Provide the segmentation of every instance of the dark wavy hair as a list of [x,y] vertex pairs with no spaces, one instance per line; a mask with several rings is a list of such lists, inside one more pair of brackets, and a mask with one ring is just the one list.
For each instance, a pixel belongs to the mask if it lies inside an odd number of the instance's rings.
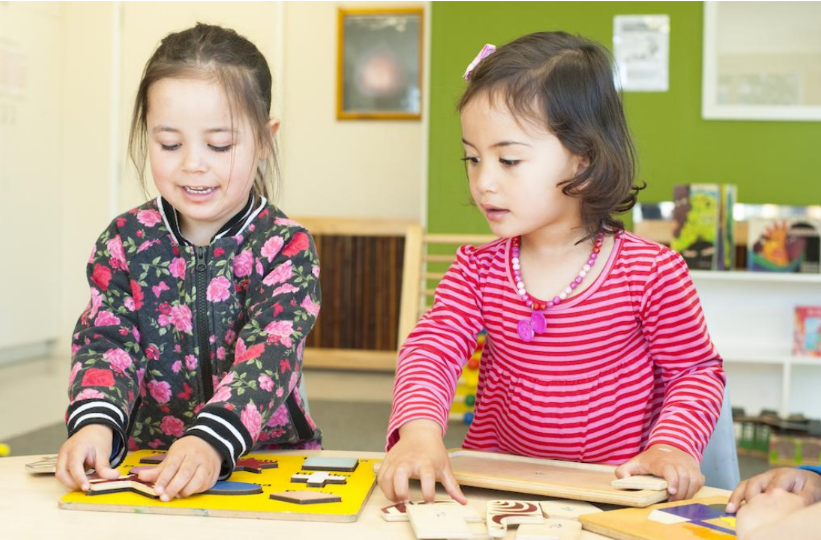
[[145,169],[147,150],[147,133],[148,93],[153,83],[166,78],[187,78],[214,81],[226,91],[232,124],[237,113],[248,117],[258,147],[265,150],[266,158],[257,169],[253,187],[254,193],[272,200],[279,181],[279,168],[276,144],[267,128],[272,100],[272,77],[267,61],[255,45],[235,31],[218,26],[199,23],[195,27],[167,35],[146,64],[136,97],[132,116],[128,147],[130,156],[145,190]]
[[546,128],[555,135],[567,150],[590,161],[589,166],[576,176],[561,183],[563,194],[580,199],[583,223],[590,236],[601,230],[612,233],[624,228],[623,222],[613,216],[629,210],[636,204],[638,192],[646,187],[633,184],[637,166],[634,147],[625,116],[621,97],[615,88],[610,53],[598,43],[562,32],[540,32],[524,36],[499,48],[480,62],[470,75],[468,85],[458,105],[459,112],[477,95],[486,94],[491,102],[504,103],[515,117],[528,120]]

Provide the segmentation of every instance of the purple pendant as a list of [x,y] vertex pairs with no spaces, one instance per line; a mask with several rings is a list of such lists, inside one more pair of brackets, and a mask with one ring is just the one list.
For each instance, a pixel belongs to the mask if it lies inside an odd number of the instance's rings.
[[517,328],[518,334],[523,341],[528,342],[532,341],[534,337],[534,333],[533,328],[530,321],[525,319],[519,321]]
[[531,315],[531,325],[533,329],[534,333],[539,334],[544,333],[546,329],[546,320],[543,313],[540,311],[534,311]]

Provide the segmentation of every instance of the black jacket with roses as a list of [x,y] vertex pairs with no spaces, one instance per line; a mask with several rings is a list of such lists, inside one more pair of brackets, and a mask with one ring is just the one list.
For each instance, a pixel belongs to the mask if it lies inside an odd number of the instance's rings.
[[159,197],[116,218],[98,239],[87,268],[92,299],[78,321],[73,338],[67,426],[70,435],[88,424],[106,424],[116,431],[113,466],[122,461],[127,450],[142,448],[166,449],[182,435],[198,436],[213,445],[225,458],[221,478],[228,477],[239,457],[256,448],[318,448],[322,436],[307,412],[299,392],[303,347],[320,308],[319,264],[310,233],[268,203],[252,196],[247,206],[205,247],[194,247],[181,236],[173,208]]

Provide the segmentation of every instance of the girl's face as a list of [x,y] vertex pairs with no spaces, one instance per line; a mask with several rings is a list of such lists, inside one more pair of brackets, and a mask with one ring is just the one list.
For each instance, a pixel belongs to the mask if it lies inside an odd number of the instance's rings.
[[[199,245],[207,244],[211,237],[246,204],[254,181],[259,155],[251,126],[245,115],[235,114],[232,122],[230,111],[224,91],[215,83],[203,80],[166,78],[156,82],[149,89],[146,121],[150,164],[155,185],[162,196],[172,204],[179,214],[182,232],[190,240]],[[276,124],[272,122],[271,129],[275,132]]]
[[563,194],[558,184],[577,175],[586,164],[580,157],[569,152],[552,133],[530,123],[525,126],[521,125],[502,103],[497,105],[489,101],[486,93],[475,96],[460,112],[466,165],[473,200],[486,218],[493,233],[501,237],[527,236],[533,233],[548,234],[552,231],[568,233],[566,227],[575,228],[582,225],[580,200]]

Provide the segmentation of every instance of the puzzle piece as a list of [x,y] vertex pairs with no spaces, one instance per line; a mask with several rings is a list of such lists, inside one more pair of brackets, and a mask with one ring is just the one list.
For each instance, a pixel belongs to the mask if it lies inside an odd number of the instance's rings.
[[323,471],[346,472],[354,472],[358,466],[359,460],[356,458],[330,457],[323,457],[313,456],[305,459],[301,469],[308,471]]
[[469,526],[469,522],[480,523],[482,519],[478,511],[471,507],[458,504],[443,503],[445,504],[414,504],[406,507],[408,517],[417,539],[421,540],[430,539],[465,539],[482,538],[482,533],[478,534]]
[[347,483],[347,480],[345,476],[324,472],[314,472],[309,474],[298,473],[291,476],[291,483],[306,483],[308,487],[320,488],[325,486],[327,484],[338,484],[343,485]]
[[577,540],[581,535],[582,527],[580,522],[572,520],[562,519],[549,519],[541,524],[523,524],[519,526],[515,540]]
[[602,512],[602,510],[595,506],[586,502],[580,501],[556,499],[554,500],[543,501],[539,503],[546,518],[554,519],[577,520],[579,516],[587,514]]
[[[257,474],[261,474],[264,469],[274,469],[279,467],[277,461],[267,460],[260,460],[253,458],[246,458],[237,460],[234,472],[248,472]],[[155,465],[159,465],[165,458],[167,454],[145,457],[140,459],[140,464]]]
[[611,487],[618,489],[644,489],[658,491],[667,490],[668,484],[666,480],[654,476],[646,475],[636,475],[614,480],[611,483]]
[[55,474],[56,468],[57,456],[51,456],[45,457],[38,461],[26,464],[25,467],[26,471],[33,474]]
[[234,471],[237,472],[243,471],[257,474],[261,474],[266,469],[273,469],[278,468],[278,461],[260,460],[250,458],[238,460]]
[[731,514],[727,514],[724,510],[724,505],[707,505],[698,503],[688,504],[658,509],[659,512],[666,513],[685,520],[696,525],[724,533],[735,535],[735,515]]
[[341,496],[329,493],[313,491],[284,491],[270,494],[270,499],[295,504],[315,504],[341,502],[342,500]]
[[128,474],[115,479],[97,479],[89,481],[89,490],[85,493],[90,496],[122,492],[133,492],[157,500],[159,496],[154,489],[152,483],[141,481],[136,474]]
[[529,523],[543,523],[544,519],[539,502],[527,501],[517,501],[496,500],[487,502],[487,523],[488,533],[495,538],[502,538],[506,535],[507,525],[515,525]]
[[[423,501],[410,501],[406,503],[400,503],[390,506],[382,508],[380,514],[385,521],[391,522],[408,521],[409,519],[407,515],[407,506],[426,504],[430,504]],[[455,500],[448,498],[442,498],[438,499],[435,499],[432,504],[459,504]]]
[[260,484],[242,482],[226,481],[217,481],[213,487],[202,494],[209,495],[222,495],[226,496],[245,495],[252,495],[264,493]]

